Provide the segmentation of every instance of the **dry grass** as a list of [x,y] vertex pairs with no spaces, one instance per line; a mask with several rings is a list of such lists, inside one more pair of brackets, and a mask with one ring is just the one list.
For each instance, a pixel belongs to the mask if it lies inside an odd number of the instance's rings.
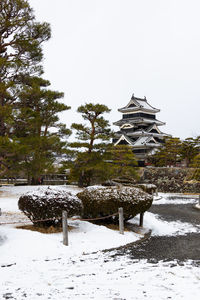
[[[106,224],[103,226],[105,226],[110,229],[114,230],[119,231],[119,225],[115,224]],[[125,232],[130,231],[132,231],[130,229],[125,226],[124,225],[124,230]]]
[[[30,225],[24,225],[15,227],[18,229],[21,229],[35,231],[46,234],[58,233],[62,232],[62,227],[56,227],[52,226],[48,227],[40,227],[32,224]],[[101,225],[105,226],[110,229],[112,230],[119,231],[119,225],[117,224],[104,224],[102,223]],[[68,230],[71,231],[74,229],[76,229],[72,226],[68,226]],[[126,232],[131,230],[125,226],[124,231]]]
[[[23,229],[27,230],[36,231],[38,232],[47,234],[58,233],[62,232],[62,227],[56,227],[52,226],[48,227],[41,227],[34,225],[30,224],[32,225],[28,225],[18,226],[15,228],[19,229]],[[68,231],[70,231],[75,228],[71,226],[68,226]]]
[[[96,221],[91,221],[91,223],[102,226],[104,226],[110,229],[117,231],[119,231],[119,224],[107,223],[105,221],[105,223],[102,221],[94,222]],[[132,231],[126,226],[126,222],[124,225],[124,231]]]

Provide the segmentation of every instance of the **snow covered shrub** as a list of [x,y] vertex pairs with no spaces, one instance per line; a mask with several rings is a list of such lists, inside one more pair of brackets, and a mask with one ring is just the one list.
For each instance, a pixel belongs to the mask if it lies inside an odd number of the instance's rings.
[[[85,190],[77,194],[77,195],[82,201],[84,209],[83,214],[84,218],[96,218],[105,216],[110,215],[117,212],[119,207],[123,207],[124,211],[124,219],[127,220],[135,216],[139,213],[144,212],[150,208],[153,200],[153,197],[140,189],[133,187],[124,187],[126,186],[118,187],[112,187],[93,186],[84,189]],[[118,221],[118,215],[109,219],[109,221]]]
[[[62,211],[64,210],[68,212],[68,217],[71,217],[75,215],[81,215],[82,211],[82,203],[80,199],[73,195],[69,192],[63,190],[59,190],[53,189],[48,187],[47,189],[38,188],[36,191],[29,192],[23,195],[19,198],[18,205],[19,209],[35,224],[42,226],[46,226],[57,225],[61,224]],[[47,221],[42,221],[42,220],[46,220]],[[45,219],[52,219],[48,220]]]

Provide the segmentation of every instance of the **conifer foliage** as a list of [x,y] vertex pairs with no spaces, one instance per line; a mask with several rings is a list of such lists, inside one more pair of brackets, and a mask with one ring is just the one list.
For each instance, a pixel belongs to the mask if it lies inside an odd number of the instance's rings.
[[9,135],[11,126],[8,118],[12,119],[12,111],[15,105],[18,101],[18,95],[22,82],[22,75],[23,73],[23,78],[27,76],[36,75],[41,75],[43,71],[42,70],[41,61],[43,57],[42,48],[41,44],[49,39],[51,35],[49,24],[36,22],[33,12],[27,1],[19,0],[1,0],[0,3],[0,118],[0,135],[2,136]]
[[132,151],[132,147],[128,145],[117,145],[115,146],[111,145],[107,151],[106,154],[108,160],[107,161],[107,172],[109,175],[109,179],[114,178],[126,177],[127,178],[137,179],[138,177],[138,163]]
[[148,157],[148,161],[154,165],[158,167],[174,166],[178,166],[183,161],[186,166],[187,167],[191,167],[193,166],[193,162],[196,156],[199,154],[200,150],[200,136],[199,136],[195,138],[189,137],[182,141],[177,137],[167,137],[162,147],[155,154]]
[[109,113],[110,109],[106,105],[89,103],[88,104],[82,105],[78,107],[77,112],[81,113],[82,117],[86,122],[85,124],[79,123],[73,123],[71,127],[73,129],[76,131],[76,137],[78,141],[70,144],[76,155],[76,159],[72,162],[71,167],[71,176],[72,180],[77,180],[80,186],[86,185],[86,186],[90,185],[92,178],[99,177],[103,178],[106,174],[103,171],[105,163],[104,162],[104,156],[105,150],[111,137],[111,132],[109,123],[103,116],[104,113]]
[[84,124],[79,124],[75,123],[70,127],[76,131],[76,137],[78,141],[69,145],[74,149],[75,159],[70,165],[71,173],[71,180],[78,181],[79,186],[87,186],[93,183],[96,183],[119,177],[128,176],[135,178],[137,177],[137,163],[130,147],[126,145],[113,146],[110,141],[110,140],[113,135],[111,131],[109,123],[103,116],[104,113],[109,113],[110,111],[106,105],[96,104],[89,103],[79,107],[77,111],[82,114],[82,118],[88,123]]
[[[44,22],[42,23],[36,21],[34,14],[27,0],[1,0],[0,3],[0,175],[6,174],[8,176],[21,170],[29,170],[29,176],[35,177],[47,167],[47,164],[51,165],[53,157],[62,147],[60,137],[69,133],[63,124],[59,124],[58,119],[58,113],[70,108],[60,103],[56,100],[63,97],[64,94],[48,89],[50,82],[41,78],[43,72],[43,68],[41,63],[43,58],[42,46],[43,42],[48,41],[51,36],[50,24]],[[56,128],[56,133],[50,135],[50,130],[52,127]],[[33,171],[33,164],[34,160],[36,164]]]
[[180,139],[176,137],[168,137],[170,138],[166,138],[162,148],[153,155],[148,157],[148,161],[158,167],[163,166],[174,166],[179,162],[181,161],[181,146],[182,144]]
[[199,154],[194,158],[193,163],[192,165],[194,169],[193,168],[193,172],[191,178],[191,179],[195,180],[200,181],[200,154]]
[[51,169],[55,158],[55,154],[62,154],[65,146],[65,139],[70,134],[70,130],[63,124],[59,122],[58,113],[59,113],[70,108],[64,104],[57,101],[59,99],[63,97],[63,93],[55,91],[49,90],[48,87],[50,84],[48,81],[38,77],[26,78],[26,83],[23,87],[19,95],[20,100],[15,115],[15,123],[13,128],[13,132],[18,141],[18,145],[20,154],[20,168],[24,169],[29,181],[32,180],[32,183],[36,183],[43,171]]

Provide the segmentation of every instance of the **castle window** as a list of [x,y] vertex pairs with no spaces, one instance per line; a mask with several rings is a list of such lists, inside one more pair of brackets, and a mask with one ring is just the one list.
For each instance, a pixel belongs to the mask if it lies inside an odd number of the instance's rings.
[[133,114],[123,114],[123,119],[125,119],[136,118],[141,117],[149,119],[155,119],[155,115],[143,113],[137,113]]

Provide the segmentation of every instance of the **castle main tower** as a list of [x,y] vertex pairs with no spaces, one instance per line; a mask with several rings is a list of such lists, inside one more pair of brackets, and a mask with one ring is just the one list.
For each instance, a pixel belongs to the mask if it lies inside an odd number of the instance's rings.
[[112,124],[119,126],[119,131],[115,133],[115,136],[113,140],[114,145],[127,144],[132,146],[133,152],[138,160],[140,165],[144,165],[146,160],[147,156],[154,153],[156,149],[161,148],[164,138],[171,135],[163,133],[158,127],[166,124],[156,119],[156,113],[160,112],[160,110],[153,107],[148,103],[146,97],[142,98],[136,98],[133,93],[131,101],[124,107],[117,110],[122,113],[122,119]]

